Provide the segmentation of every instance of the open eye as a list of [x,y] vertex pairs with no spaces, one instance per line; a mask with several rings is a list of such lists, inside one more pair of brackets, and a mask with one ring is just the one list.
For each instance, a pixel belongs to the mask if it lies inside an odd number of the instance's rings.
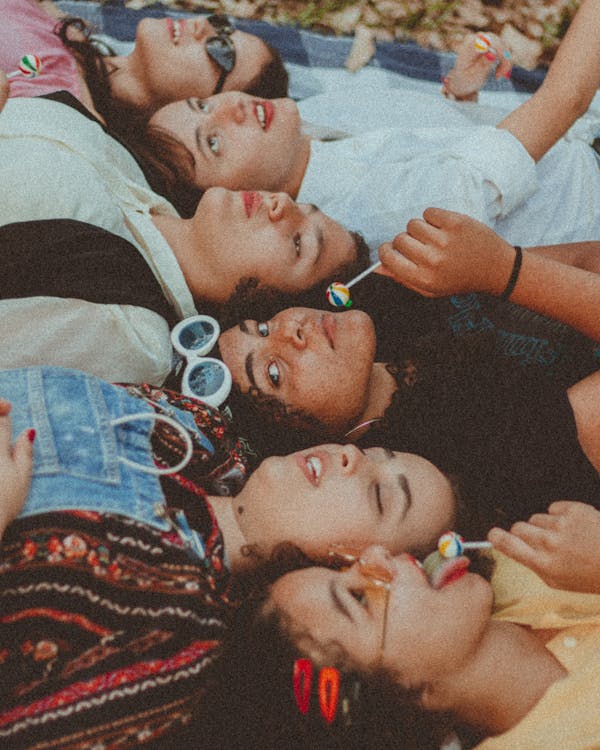
[[293,238],[296,256],[297,257],[299,258],[301,254],[301,237],[299,233],[296,233]]
[[273,386],[278,387],[280,383],[280,373],[278,365],[274,362],[271,362],[268,366],[267,371],[269,379]]
[[260,337],[265,337],[269,335],[269,328],[267,323],[263,322],[259,323],[257,323],[257,331]]
[[218,155],[220,150],[219,144],[219,140],[217,136],[207,136],[207,143],[210,150],[216,155]]
[[196,97],[194,97],[187,100],[188,105],[191,109],[205,113],[209,111],[209,107],[206,102]]

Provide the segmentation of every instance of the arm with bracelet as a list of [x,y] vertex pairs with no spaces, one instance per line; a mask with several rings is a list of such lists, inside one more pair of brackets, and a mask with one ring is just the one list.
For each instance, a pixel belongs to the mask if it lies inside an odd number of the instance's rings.
[[484,292],[518,304],[567,324],[596,341],[600,341],[600,318],[597,312],[600,305],[600,242],[571,243],[560,245],[520,249],[513,246],[484,224],[463,214],[437,208],[428,208],[422,218],[409,221],[405,232],[397,235],[394,240],[381,246],[380,255],[383,264],[380,270],[405,286],[427,297],[439,297],[472,292]]

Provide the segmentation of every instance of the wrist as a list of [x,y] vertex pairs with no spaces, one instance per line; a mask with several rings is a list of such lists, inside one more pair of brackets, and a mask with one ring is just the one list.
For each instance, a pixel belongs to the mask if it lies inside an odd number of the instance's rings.
[[499,296],[501,301],[508,301],[510,298],[514,290],[517,283],[522,263],[522,248],[516,244],[514,247],[513,261],[509,277],[504,287]]
[[466,92],[460,88],[456,81],[454,68],[447,75],[442,77],[442,85],[441,92],[444,97],[454,101],[463,101],[476,102],[478,99],[478,91]]

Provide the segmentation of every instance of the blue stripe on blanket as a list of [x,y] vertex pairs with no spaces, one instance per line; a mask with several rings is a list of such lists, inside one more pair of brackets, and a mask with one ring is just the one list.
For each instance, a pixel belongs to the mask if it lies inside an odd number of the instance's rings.
[[[235,26],[241,30],[256,34],[278,49],[285,61],[308,67],[342,68],[352,46],[352,37],[327,36],[289,26],[279,26],[259,21],[233,19]],[[135,37],[135,30],[142,17],[163,17],[168,14],[177,17],[188,17],[194,14],[171,10],[158,4],[138,10],[126,8],[121,0],[105,4],[83,0],[58,0],[57,5],[66,13],[80,16],[93,23],[98,32],[123,41],[132,41]],[[442,74],[451,68],[454,55],[424,49],[411,42],[377,42],[376,52],[369,65],[423,80],[439,82]],[[528,71],[515,66],[511,81],[490,79],[484,89],[509,91],[532,92],[539,86],[544,76],[544,70]]]

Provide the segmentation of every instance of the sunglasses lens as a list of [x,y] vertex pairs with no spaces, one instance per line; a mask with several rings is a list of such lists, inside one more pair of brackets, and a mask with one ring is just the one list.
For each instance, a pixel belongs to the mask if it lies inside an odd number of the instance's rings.
[[235,50],[229,37],[222,37],[218,36],[207,39],[206,46],[206,51],[213,61],[218,65],[220,69],[228,73],[233,70],[235,63]]
[[188,381],[188,386],[195,396],[201,399],[205,399],[217,393],[222,387],[225,381],[225,374],[224,367],[218,363],[213,361],[196,363],[189,372]]
[[212,14],[207,17],[208,22],[217,32],[233,34],[234,29],[229,20],[227,16],[223,14]]
[[206,347],[210,340],[214,338],[215,334],[215,326],[208,321],[204,320],[195,320],[190,323],[179,332],[179,342],[183,348],[189,351],[197,351]]

